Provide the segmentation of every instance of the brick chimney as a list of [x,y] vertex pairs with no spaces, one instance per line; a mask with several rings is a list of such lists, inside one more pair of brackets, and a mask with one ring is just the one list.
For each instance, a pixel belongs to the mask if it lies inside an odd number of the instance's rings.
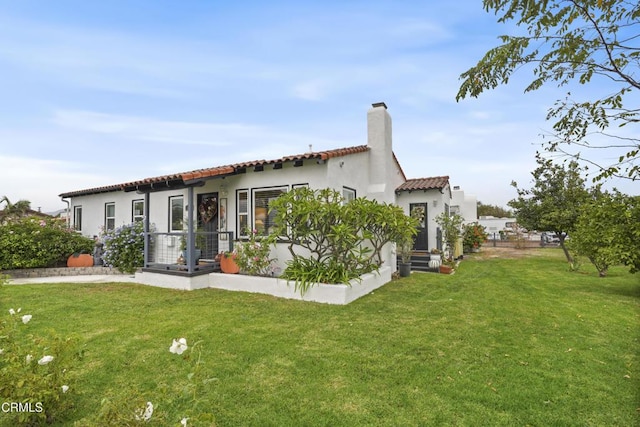
[[392,164],[393,160],[392,141],[392,123],[391,118],[387,111],[387,105],[383,102],[372,104],[372,108],[368,110],[367,117],[367,122],[369,154],[369,181],[368,196],[382,202],[392,203],[395,199],[393,184],[394,180],[391,174],[393,173]]

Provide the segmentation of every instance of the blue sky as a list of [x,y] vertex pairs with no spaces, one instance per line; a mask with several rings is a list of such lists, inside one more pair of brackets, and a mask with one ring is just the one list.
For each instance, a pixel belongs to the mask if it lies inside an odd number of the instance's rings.
[[[534,155],[551,124],[545,121],[547,109],[568,90],[551,86],[530,94],[522,93],[530,75],[524,70],[507,85],[476,98],[455,102],[461,74],[498,42],[497,36],[519,30],[496,22],[495,16],[484,11],[480,0],[442,1],[275,1],[271,2],[163,1],[0,1],[0,193],[13,201],[25,198],[45,212],[65,207],[57,195],[64,192],[206,167],[305,152],[311,144],[315,150],[366,144],[366,112],[373,102],[385,101],[393,120],[394,150],[408,178],[449,175],[452,182],[485,203],[504,205],[517,194],[509,182],[528,183],[535,164]],[[632,193],[631,183],[617,183],[621,190]]]

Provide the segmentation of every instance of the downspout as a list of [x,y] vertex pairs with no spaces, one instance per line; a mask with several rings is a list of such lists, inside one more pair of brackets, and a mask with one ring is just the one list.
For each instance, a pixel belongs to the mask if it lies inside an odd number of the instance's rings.
[[61,197],[61,201],[67,205],[66,212],[66,224],[68,229],[72,228],[71,227],[70,222],[71,224],[70,209],[70,201],[65,199],[64,197]]

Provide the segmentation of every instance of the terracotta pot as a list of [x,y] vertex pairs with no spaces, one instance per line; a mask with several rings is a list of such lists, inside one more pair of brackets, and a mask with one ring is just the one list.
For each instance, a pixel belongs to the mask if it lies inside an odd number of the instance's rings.
[[453,268],[449,266],[445,265],[440,265],[439,269],[440,273],[445,274],[451,274],[453,270]]
[[72,254],[67,260],[67,267],[89,267],[94,265],[93,255],[89,254]]
[[240,270],[239,266],[235,263],[235,255],[228,257],[225,255],[220,256],[220,266],[223,273],[234,274],[238,274]]

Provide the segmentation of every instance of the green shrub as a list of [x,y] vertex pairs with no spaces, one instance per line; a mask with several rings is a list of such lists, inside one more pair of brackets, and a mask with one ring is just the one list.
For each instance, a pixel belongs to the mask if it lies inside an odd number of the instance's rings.
[[117,268],[124,273],[131,274],[135,272],[138,268],[143,266],[144,260],[144,224],[139,221],[111,230],[105,230],[101,235],[101,239],[104,244],[104,249],[103,260],[105,265]]
[[469,252],[473,249],[479,249],[484,243],[488,237],[485,227],[476,223],[468,224],[464,225],[463,230],[463,247],[465,252]]
[[71,254],[80,252],[91,253],[94,245],[93,240],[66,228],[65,224],[56,219],[45,219],[30,217],[11,220],[0,224],[0,270],[27,268],[33,268],[52,267],[63,264]]
[[400,207],[389,204],[383,204],[363,198],[358,198],[347,203],[339,193],[332,189],[313,190],[306,188],[298,188],[282,195],[272,203],[270,212],[275,218],[274,235],[289,242],[288,249],[292,256],[284,273],[284,277],[296,281],[296,288],[304,293],[312,282],[331,283],[347,283],[352,279],[377,269],[384,262],[382,250],[385,244],[404,241],[413,237],[417,231],[418,221],[406,215]]
[[275,239],[273,235],[259,238],[257,230],[247,230],[245,233],[249,236],[249,240],[245,242],[239,243],[236,247],[236,253],[237,255],[235,260],[242,272],[249,275],[266,276],[271,272],[273,259],[269,258],[271,246],[275,244]]
[[37,322],[41,319],[34,318],[19,308],[11,308],[0,314],[0,400],[6,405],[21,405],[14,410],[4,413],[3,417],[14,425],[43,425],[58,421],[71,406],[71,397],[75,392],[73,382],[73,365],[80,356],[76,339],[62,338],[53,332],[46,336],[36,336],[30,332],[30,321]]

